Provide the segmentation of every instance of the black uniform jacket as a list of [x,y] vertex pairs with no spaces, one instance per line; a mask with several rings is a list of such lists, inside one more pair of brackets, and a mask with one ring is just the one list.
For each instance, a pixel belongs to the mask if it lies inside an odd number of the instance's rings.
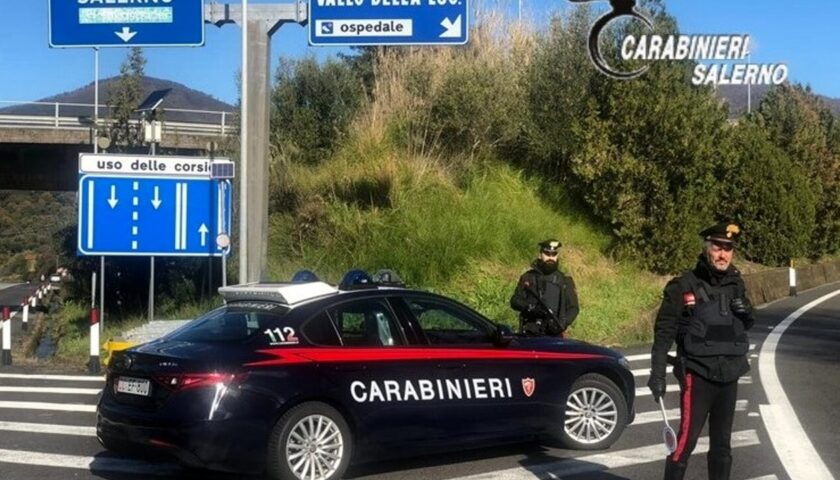
[[[523,321],[533,321],[537,320],[550,321],[552,316],[543,308],[540,299],[550,307],[557,315],[561,323],[560,328],[564,330],[571,326],[580,311],[579,307],[575,284],[572,278],[559,271],[546,275],[535,266],[521,276],[510,302],[511,307],[519,312]],[[559,297],[552,299],[547,286],[552,283],[560,287]]]
[[[686,283],[685,274],[671,280],[664,289],[664,297],[656,318],[654,328],[654,343],[652,349],[652,375],[665,377],[667,354],[673,343],[677,340],[677,354],[682,363],[676,366],[677,372],[683,366],[687,369],[709,380],[719,382],[732,382],[749,371],[750,367],[745,355],[693,356],[686,353],[683,347],[682,338],[692,313],[684,295],[688,293],[684,291]],[[700,281],[708,287],[724,288],[730,292],[729,298],[746,297],[745,286],[739,271],[732,265],[722,274],[713,271],[713,267],[709,266],[705,256],[701,255],[693,272]],[[753,318],[745,320],[734,319],[734,321],[742,321],[745,329],[752,328]]]

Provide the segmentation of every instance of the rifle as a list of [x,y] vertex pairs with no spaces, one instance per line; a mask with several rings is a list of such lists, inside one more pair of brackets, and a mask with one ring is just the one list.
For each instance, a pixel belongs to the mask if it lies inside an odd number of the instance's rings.
[[564,326],[564,322],[561,322],[558,316],[532,288],[529,287],[524,290],[534,296],[548,313],[552,322],[553,320],[554,326],[560,334],[565,330]]

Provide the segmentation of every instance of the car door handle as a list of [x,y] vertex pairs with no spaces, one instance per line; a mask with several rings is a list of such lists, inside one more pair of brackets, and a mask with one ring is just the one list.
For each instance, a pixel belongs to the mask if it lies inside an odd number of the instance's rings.
[[444,363],[439,363],[437,364],[437,368],[444,369],[461,369],[466,367],[466,364],[462,362],[442,362]]

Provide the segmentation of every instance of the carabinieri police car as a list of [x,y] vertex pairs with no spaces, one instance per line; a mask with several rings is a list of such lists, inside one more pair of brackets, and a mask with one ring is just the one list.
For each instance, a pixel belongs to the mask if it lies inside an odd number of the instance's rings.
[[372,278],[356,270],[337,288],[307,275],[293,283],[239,285],[219,289],[227,304],[154,341],[114,354],[108,369],[107,383],[97,409],[97,437],[107,449],[129,453],[148,447],[171,454],[189,466],[229,471],[266,472],[274,479],[329,480],[340,478],[352,460],[462,448],[518,439],[553,437],[573,449],[605,449],[615,442],[633,418],[634,381],[625,359],[614,351],[577,341],[543,337],[521,338],[454,300],[430,293],[405,288],[387,271]]

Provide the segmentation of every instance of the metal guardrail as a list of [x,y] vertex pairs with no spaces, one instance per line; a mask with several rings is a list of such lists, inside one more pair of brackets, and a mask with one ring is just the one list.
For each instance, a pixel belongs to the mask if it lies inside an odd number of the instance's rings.
[[[50,102],[25,102],[0,100],[0,128],[30,128],[88,130],[94,127],[94,104]],[[227,134],[232,130],[231,121],[234,112],[184,109],[163,109],[162,133],[194,135],[218,136]],[[98,128],[108,128],[113,122],[109,117],[110,107],[106,105],[99,105]],[[130,122],[137,126],[141,120],[135,119]]]

